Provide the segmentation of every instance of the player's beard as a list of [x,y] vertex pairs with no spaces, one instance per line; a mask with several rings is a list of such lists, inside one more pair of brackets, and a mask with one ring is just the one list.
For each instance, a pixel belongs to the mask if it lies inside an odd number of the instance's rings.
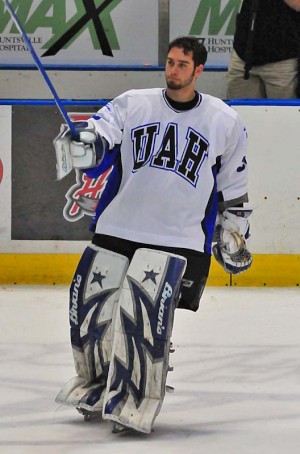
[[175,90],[179,90],[188,86],[191,85],[194,79],[194,72],[191,77],[185,81],[179,82],[172,80],[166,80],[167,88],[170,89]]

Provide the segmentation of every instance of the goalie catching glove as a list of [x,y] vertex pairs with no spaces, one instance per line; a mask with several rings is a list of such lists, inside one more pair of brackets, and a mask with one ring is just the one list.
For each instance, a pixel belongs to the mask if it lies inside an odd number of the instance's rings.
[[94,167],[100,163],[103,157],[105,148],[105,141],[97,133],[94,124],[89,120],[87,121],[78,121],[73,123],[74,128],[78,133],[78,137],[74,138],[70,129],[66,124],[61,125],[61,129],[59,135],[55,138],[53,142],[56,154],[56,160],[57,180],[60,180],[66,176],[73,169],[86,169]]
[[215,231],[215,239],[216,243],[212,249],[213,254],[218,263],[222,266],[227,273],[235,274],[239,274],[249,269],[252,263],[252,254],[247,250],[246,241],[249,237],[249,233],[250,225],[248,219],[253,210],[242,208],[231,208],[218,215]]

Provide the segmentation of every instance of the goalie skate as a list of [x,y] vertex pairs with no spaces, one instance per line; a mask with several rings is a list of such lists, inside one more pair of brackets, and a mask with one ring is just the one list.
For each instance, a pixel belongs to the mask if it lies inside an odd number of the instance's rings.
[[[141,433],[140,431],[135,429],[135,428],[122,425],[122,424],[115,422],[113,425],[112,433],[115,434],[132,433]],[[153,432],[153,429],[152,430]]]
[[112,433],[117,434],[125,433],[126,432],[135,431],[131,428],[130,428],[118,423],[114,423],[113,426]]
[[175,389],[173,386],[167,385],[166,386],[166,392],[169,393],[174,393]]
[[77,407],[78,412],[82,415],[84,416],[84,421],[86,421],[88,422],[94,419],[98,418],[102,418],[102,411],[90,411],[80,408]]
[[[174,393],[175,389],[173,386],[167,385],[166,386],[166,392],[169,393]],[[175,352],[175,349],[172,342],[170,342],[169,352],[170,354]],[[174,367],[170,365],[169,364],[168,371],[169,372],[170,372],[174,370]]]

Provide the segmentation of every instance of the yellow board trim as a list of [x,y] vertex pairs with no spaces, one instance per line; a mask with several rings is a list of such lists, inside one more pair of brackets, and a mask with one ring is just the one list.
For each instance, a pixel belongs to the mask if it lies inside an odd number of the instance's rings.
[[[0,285],[20,284],[53,285],[68,285],[72,279],[80,258],[80,254],[0,254]],[[242,286],[247,287],[256,286],[287,287],[300,286],[300,255],[287,255],[283,254],[273,255],[267,255],[257,254],[253,256],[253,266],[246,272],[236,276],[226,274],[213,258],[210,273],[207,284],[209,286]]]

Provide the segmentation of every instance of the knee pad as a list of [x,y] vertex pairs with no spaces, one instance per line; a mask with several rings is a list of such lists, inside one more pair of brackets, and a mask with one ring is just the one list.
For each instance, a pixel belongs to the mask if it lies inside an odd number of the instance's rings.
[[148,249],[138,249],[135,254],[127,271],[121,291],[115,320],[112,356],[110,364],[106,392],[104,399],[103,417],[139,431],[149,433],[162,404],[165,393],[165,388],[168,365],[170,338],[173,326],[174,311],[179,297],[180,284],[186,265],[186,258],[159,251]]
[[69,314],[71,333],[71,342],[76,372],[79,376],[92,381],[100,381],[106,378],[111,354],[111,329],[114,313],[119,297],[120,290],[129,262],[127,258],[119,254],[98,247],[92,244],[86,248],[80,260],[70,288],[70,303]]

